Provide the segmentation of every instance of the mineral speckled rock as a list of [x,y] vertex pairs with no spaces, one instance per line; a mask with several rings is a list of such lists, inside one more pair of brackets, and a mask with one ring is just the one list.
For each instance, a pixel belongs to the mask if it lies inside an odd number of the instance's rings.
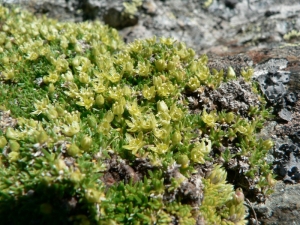
[[124,7],[122,3],[123,2],[114,2],[114,3],[108,6],[108,10],[103,14],[103,21],[108,25],[115,28],[119,29],[127,27],[136,25],[138,22],[138,15],[136,14],[131,15],[127,13],[125,13]]
[[291,116],[292,118],[291,120],[286,123],[282,124],[278,124],[275,128],[275,131],[276,135],[282,137],[287,136],[294,140],[296,142],[294,143],[299,143],[300,138],[298,141],[296,134],[300,129],[300,97],[300,92],[299,94],[295,94],[297,100],[294,104],[293,108],[293,112]]
[[282,144],[279,148],[275,150],[275,155],[274,153],[275,158],[274,163],[274,170],[279,176],[283,177],[283,181],[295,184],[293,183],[299,183],[300,179],[300,157],[299,150],[298,146],[297,146],[293,144],[289,145],[290,144]]
[[273,59],[270,59],[265,62],[259,64],[255,66],[254,78],[255,77],[262,75],[273,74],[278,76],[276,77],[279,78],[277,82],[275,79],[275,83],[280,82],[285,83],[289,81],[284,79],[287,78],[284,76],[283,78],[281,74],[276,74],[279,73],[283,73],[283,71],[278,71],[281,70],[282,70],[286,68],[288,63],[288,60],[283,58],[279,59],[271,58]]
[[156,5],[155,1],[151,0],[145,0],[143,3],[142,8],[147,11],[145,12],[150,15],[155,15],[157,11],[157,3]]
[[293,92],[289,92],[286,97],[286,98],[288,102],[293,104],[294,103],[297,101],[297,97],[295,93]]
[[237,80],[239,81],[231,81],[221,85],[217,90],[214,90],[211,94],[212,99],[214,100],[215,104],[220,106],[220,109],[225,109],[231,111],[237,111],[241,113],[239,114],[245,114],[250,106],[255,106],[259,105],[259,101],[257,96],[253,93],[252,92],[250,84],[248,84],[242,80]]
[[223,70],[225,74],[226,74],[229,67],[232,67],[238,76],[242,75],[240,73],[242,69],[245,69],[253,66],[253,62],[251,58],[248,56],[244,54],[232,55],[222,56],[218,56],[214,54],[208,54],[209,57],[208,62],[208,67],[212,69]]
[[283,98],[286,93],[286,89],[284,85],[286,83],[289,81],[289,72],[287,71],[282,71],[280,70],[286,68],[288,60],[284,59],[271,59],[266,62],[258,65],[255,68],[254,77],[258,82],[260,86],[261,91],[264,93],[268,100],[272,103],[274,103],[278,101],[282,98]]
[[279,181],[276,185],[274,189],[274,193],[269,196],[264,204],[258,204],[253,207],[259,213],[258,216],[264,219],[262,224],[269,225],[293,225],[291,224],[299,225],[300,223],[299,216],[300,218],[299,207],[300,184],[291,185],[282,183],[284,182]]
[[[257,46],[261,47],[278,46],[284,42],[290,42],[290,40],[285,40],[284,35],[293,30],[300,30],[299,17],[300,3],[296,0],[289,0],[285,1],[277,0],[253,1],[249,0],[239,0],[214,1],[209,5],[204,4],[208,1],[202,0],[189,0],[185,1],[179,0],[167,0],[163,1],[157,0],[151,0],[143,1],[143,5],[138,10],[133,21],[127,19],[119,16],[121,8],[115,7],[117,5],[122,6],[124,1],[120,0],[111,1],[87,0],[19,0],[2,0],[6,4],[20,4],[22,8],[26,8],[38,14],[42,14],[59,19],[75,21],[77,22],[87,20],[103,20],[103,16],[109,17],[108,12],[113,10],[112,17],[117,19],[116,24],[119,29],[130,26],[135,30],[136,15],[138,18],[138,25],[144,27],[153,35],[160,36],[173,37],[179,41],[185,41],[189,47],[193,47],[196,51],[204,53],[212,51],[223,53],[227,51],[239,53],[244,52]],[[146,37],[148,33],[143,36],[143,31],[140,29],[135,31],[131,38],[127,38],[128,33],[120,31],[122,35],[130,41],[141,36]]]
[[187,98],[190,104],[190,109],[196,112],[205,108],[210,111],[215,110],[225,110],[235,112],[237,112],[242,115],[246,115],[250,106],[259,106],[260,104],[259,100],[257,95],[253,93],[250,83],[245,82],[243,79],[241,79],[234,81],[230,81],[223,84],[219,87],[214,90],[208,89],[210,88],[205,88],[203,92],[199,92],[187,93]]
[[280,118],[286,121],[291,121],[292,119],[292,113],[288,110],[285,108],[283,109],[281,109],[278,114]]
[[255,67],[254,78],[259,84],[261,90],[266,97],[268,101],[274,105],[280,119],[287,121],[291,121],[292,117],[292,113],[290,110],[291,107],[289,105],[293,104],[296,100],[296,94],[287,91],[286,85],[290,80],[290,71],[284,71],[288,64],[288,60],[283,58],[280,59],[272,58],[263,63],[260,64]]

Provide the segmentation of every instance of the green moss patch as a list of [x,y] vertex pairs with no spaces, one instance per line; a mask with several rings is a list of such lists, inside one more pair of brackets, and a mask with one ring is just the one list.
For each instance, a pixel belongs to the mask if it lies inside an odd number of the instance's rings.
[[197,113],[192,110],[186,97],[202,91],[216,90],[221,84],[239,79],[250,81],[251,69],[245,71],[237,78],[233,70],[227,76],[223,76],[223,71],[212,71],[207,67],[207,56],[195,57],[195,52],[184,44],[168,38],[138,40],[126,46],[115,30],[96,22],[92,23],[63,23],[45,18],[38,19],[26,12],[0,7],[0,59],[1,63],[0,86],[1,123],[0,146],[2,152],[0,160],[0,217],[10,224],[116,224],[194,224],[201,219],[209,224],[246,224],[245,216],[244,197],[241,189],[233,190],[241,184],[228,184],[226,169],[229,162],[247,157],[248,168],[241,176],[252,181],[253,185],[264,194],[268,193],[272,178],[270,167],[263,159],[273,144],[267,140],[256,140],[255,135],[268,115],[263,100],[259,105],[250,107],[244,115],[228,110],[214,110],[204,109]]

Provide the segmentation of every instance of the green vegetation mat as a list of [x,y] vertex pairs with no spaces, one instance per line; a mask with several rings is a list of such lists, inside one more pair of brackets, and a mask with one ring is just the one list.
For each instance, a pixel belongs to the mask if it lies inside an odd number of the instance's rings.
[[[269,194],[274,181],[270,167],[264,158],[272,145],[272,141],[256,139],[255,134],[271,114],[265,109],[265,102],[253,85],[252,89],[260,101],[257,105],[248,107],[245,114],[219,108],[212,111],[203,104],[197,112],[191,109],[189,96],[216,91],[222,84],[238,80],[250,85],[252,68],[245,68],[239,77],[230,67],[227,73],[208,69],[206,56],[195,56],[195,52],[184,44],[169,38],[138,40],[129,44],[123,43],[117,31],[97,22],[65,23],[45,18],[37,18],[17,8],[10,9],[0,6],[0,116],[0,212],[1,224],[183,224],[190,225],[202,220],[206,224],[246,224],[246,208],[244,204],[243,183],[247,179],[253,188],[263,194]],[[247,170],[236,171],[241,181],[227,178],[230,161],[240,162],[246,158]]]

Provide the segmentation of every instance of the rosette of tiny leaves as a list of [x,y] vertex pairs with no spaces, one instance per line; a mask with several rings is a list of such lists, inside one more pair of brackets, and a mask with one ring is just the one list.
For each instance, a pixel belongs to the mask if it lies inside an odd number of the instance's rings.
[[[200,208],[201,216],[203,216],[208,223],[227,224],[244,224],[248,223],[244,220],[246,213],[245,208],[243,205],[244,197],[242,193],[239,188],[234,194],[232,185],[226,183],[226,179],[227,175],[226,171],[218,165],[216,165],[211,173],[204,181],[204,193],[205,197]],[[226,205],[226,207],[223,206]]]
[[239,224],[244,225],[242,224],[247,224],[247,222],[245,219],[246,213],[246,209],[244,205],[244,196],[243,191],[241,188],[237,188],[235,192],[233,193],[232,198],[231,200],[226,203],[228,210],[224,210],[223,213],[224,220],[223,221],[224,224]]
[[208,114],[205,109],[204,109],[202,113],[202,119],[205,123],[206,125],[210,127],[214,127],[215,125],[216,120],[217,122],[218,117],[214,111],[213,113],[213,111]]
[[[190,157],[193,162],[200,163],[204,163],[205,161],[205,157],[210,153],[211,149],[211,141],[209,140],[202,139],[201,143],[196,143],[194,149],[193,147],[190,153]],[[206,146],[205,142],[205,140],[208,144]]]
[[243,69],[242,68],[241,74],[244,78],[246,81],[250,81],[253,75],[254,71],[252,68],[248,68],[247,70]]
[[131,137],[133,136],[127,133],[126,136],[126,138],[128,142],[128,144],[127,145],[123,145],[123,149],[124,148],[131,151],[132,153],[132,154],[136,155],[141,148],[145,145],[145,142],[143,140],[143,133],[141,132],[140,131],[137,137],[138,138]]

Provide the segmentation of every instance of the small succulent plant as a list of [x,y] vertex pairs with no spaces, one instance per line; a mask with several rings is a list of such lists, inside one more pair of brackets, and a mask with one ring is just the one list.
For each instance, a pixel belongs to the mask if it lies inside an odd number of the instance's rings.
[[[196,56],[195,52],[183,43],[167,38],[141,40],[125,45],[116,31],[98,22],[65,23],[45,18],[38,18],[17,8],[10,9],[0,6],[0,13],[0,59],[1,63],[0,86],[0,148],[2,152],[0,159],[0,214],[8,221],[12,220],[13,212],[23,204],[31,204],[32,214],[23,209],[19,212],[24,214],[29,222],[35,221],[46,224],[70,221],[75,224],[196,224],[196,221],[203,220],[211,224],[246,224],[243,192],[228,182],[226,169],[230,163],[245,161],[247,168],[236,167],[240,176],[252,180],[252,184],[264,193],[268,193],[272,178],[270,166],[263,160],[272,144],[269,140],[257,140],[254,134],[259,130],[269,113],[265,110],[264,102],[247,108],[247,113],[238,113],[234,110],[205,108],[205,102],[200,103],[202,108],[200,113],[192,111],[187,96],[199,95],[217,90],[222,84],[237,79],[249,81],[252,73],[251,69],[243,70],[240,78],[230,67],[227,78],[223,76],[223,71],[210,70],[207,64],[207,56]],[[205,175],[204,171],[212,171]],[[56,210],[57,205],[62,205]]]

